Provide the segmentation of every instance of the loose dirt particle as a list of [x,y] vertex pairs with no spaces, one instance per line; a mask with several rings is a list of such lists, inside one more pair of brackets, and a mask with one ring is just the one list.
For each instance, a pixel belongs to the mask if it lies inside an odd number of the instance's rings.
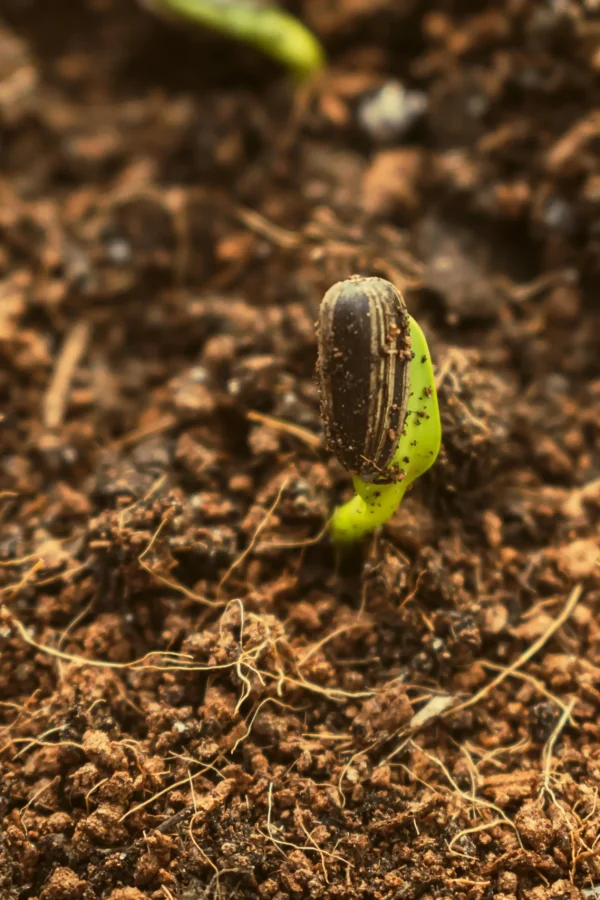
[[40,895],[40,900],[79,900],[84,896],[85,882],[81,881],[71,869],[63,867],[59,867],[52,874],[43,888]]
[[515,824],[520,835],[533,849],[539,852],[547,850],[552,842],[554,834],[552,824],[540,808],[539,804],[531,803],[526,803],[515,817]]
[[560,567],[565,571],[567,575],[575,580],[586,578],[597,575],[600,580],[600,544],[597,540],[585,539],[579,539],[560,549],[558,559]]
[[112,891],[106,900],[147,900],[147,895],[140,890],[134,887],[126,887],[124,888],[119,888]]

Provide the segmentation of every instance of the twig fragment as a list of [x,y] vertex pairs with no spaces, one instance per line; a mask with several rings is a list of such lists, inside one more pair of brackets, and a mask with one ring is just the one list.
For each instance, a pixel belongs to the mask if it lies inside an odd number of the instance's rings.
[[514,662],[499,673],[496,678],[471,697],[447,711],[444,715],[449,716],[472,706],[476,704],[504,681],[508,677],[516,672],[527,662],[540,651],[556,631],[558,631],[571,615],[580,599],[582,592],[582,585],[578,584],[572,590],[562,611],[556,619],[552,621],[544,633]]
[[235,559],[223,576],[219,584],[217,594],[219,595],[224,585],[232,574],[244,561],[252,551],[260,535],[268,524],[280,502],[283,493],[287,487],[289,479],[286,478],[282,483],[278,491],[276,498],[262,520],[257,527],[248,545],[241,555]]
[[297,438],[309,446],[315,449],[321,449],[323,445],[321,438],[306,428],[294,424],[253,410],[249,410],[246,415],[249,420],[265,425],[277,431],[288,434]]
[[42,420],[45,427],[51,430],[57,430],[63,423],[67,406],[72,378],[87,347],[91,330],[90,324],[86,321],[80,321],[73,326],[67,335],[60,350],[51,379],[43,399],[42,412]]

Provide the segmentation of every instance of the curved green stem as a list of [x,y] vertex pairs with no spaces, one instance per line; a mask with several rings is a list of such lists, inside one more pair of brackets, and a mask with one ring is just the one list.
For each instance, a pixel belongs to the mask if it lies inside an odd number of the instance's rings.
[[212,29],[233,38],[255,46],[260,50],[293,70],[300,79],[307,78],[324,65],[325,59],[323,48],[317,39],[299,20],[276,5],[258,3],[253,0],[142,0],[145,5],[156,12],[175,16]]
[[389,484],[368,484],[358,477],[352,478],[356,494],[352,500],[335,510],[331,522],[331,534],[336,543],[350,543],[358,540],[386,522],[396,511],[409,485],[431,467],[438,455],[441,443],[441,425],[433,369],[426,339],[418,323],[411,316],[410,323],[413,357],[410,367],[410,400],[404,430],[391,465],[399,468],[403,479]]
[[338,543],[347,543],[356,541],[385,523],[394,513],[398,507],[403,497],[407,487],[406,480],[390,485],[368,485],[356,476],[353,480],[354,487],[357,493],[350,501],[335,510],[330,524],[333,540]]

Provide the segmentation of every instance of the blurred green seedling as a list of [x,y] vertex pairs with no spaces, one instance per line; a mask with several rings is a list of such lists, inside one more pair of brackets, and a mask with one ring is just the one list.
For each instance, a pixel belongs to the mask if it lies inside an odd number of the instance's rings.
[[210,29],[253,46],[290,69],[299,80],[305,80],[324,66],[325,56],[322,46],[310,30],[297,19],[277,5],[261,0],[139,0],[142,4],[155,13]]

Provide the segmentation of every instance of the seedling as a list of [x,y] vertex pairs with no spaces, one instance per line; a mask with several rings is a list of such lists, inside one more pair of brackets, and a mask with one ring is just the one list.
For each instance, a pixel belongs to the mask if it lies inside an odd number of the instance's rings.
[[176,18],[209,28],[232,38],[252,45],[289,68],[302,80],[310,76],[324,65],[325,57],[323,49],[314,35],[296,18],[278,6],[265,0],[140,0],[146,7],[169,18]]
[[351,474],[356,495],[352,500],[335,510],[331,522],[332,539],[339,544],[357,541],[387,521],[397,509],[409,485],[432,466],[439,452],[441,441],[441,426],[432,363],[426,339],[418,323],[410,316],[400,293],[391,283],[379,278],[354,276],[329,288],[321,303],[318,324],[318,372],[322,414],[328,447]]

